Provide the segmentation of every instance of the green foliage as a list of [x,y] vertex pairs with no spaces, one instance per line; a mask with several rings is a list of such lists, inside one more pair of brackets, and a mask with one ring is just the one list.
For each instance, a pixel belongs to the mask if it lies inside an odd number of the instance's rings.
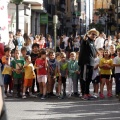
[[99,22],[100,23],[94,24],[96,23],[92,23],[89,25],[90,29],[95,28],[100,32],[105,30],[104,29],[105,26]]
[[15,4],[19,4],[24,1],[22,0],[11,0],[11,2],[13,2]]
[[102,15],[106,13],[106,10],[102,8],[98,9],[97,10],[94,14],[100,16],[98,15]]

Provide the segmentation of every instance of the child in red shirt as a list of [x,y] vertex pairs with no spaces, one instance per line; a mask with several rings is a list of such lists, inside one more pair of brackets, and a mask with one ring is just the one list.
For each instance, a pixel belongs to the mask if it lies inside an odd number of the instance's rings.
[[46,95],[46,90],[47,76],[47,65],[46,54],[45,50],[42,50],[40,53],[40,58],[37,58],[35,62],[35,67],[37,71],[37,79],[39,84],[40,92],[40,94],[43,96],[41,98],[42,100],[45,99]]

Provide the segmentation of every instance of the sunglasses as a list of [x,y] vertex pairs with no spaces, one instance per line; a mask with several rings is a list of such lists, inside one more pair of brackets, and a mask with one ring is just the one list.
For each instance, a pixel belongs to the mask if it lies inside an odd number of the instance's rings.
[[92,35],[97,37],[97,35],[93,33],[92,34]]

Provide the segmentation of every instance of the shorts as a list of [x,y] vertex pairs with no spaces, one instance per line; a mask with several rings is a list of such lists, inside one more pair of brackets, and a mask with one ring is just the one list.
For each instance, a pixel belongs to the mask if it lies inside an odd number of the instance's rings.
[[96,76],[96,78],[91,81],[93,82],[91,83],[96,84],[100,83],[100,76]]
[[74,52],[78,52],[79,50],[79,48],[74,48]]
[[47,83],[47,75],[37,75],[37,79],[38,83],[43,82]]
[[65,77],[61,77],[61,79],[62,83],[66,83],[66,78]]
[[13,84],[16,85],[22,85],[23,79],[21,78],[13,78]]
[[111,75],[109,75],[101,74],[101,80],[103,78],[107,79],[111,79]]
[[24,79],[24,86],[27,87],[31,87],[33,82],[33,79]]
[[12,75],[6,75],[8,74],[4,75],[4,84],[6,85],[10,84],[12,79],[11,76]]

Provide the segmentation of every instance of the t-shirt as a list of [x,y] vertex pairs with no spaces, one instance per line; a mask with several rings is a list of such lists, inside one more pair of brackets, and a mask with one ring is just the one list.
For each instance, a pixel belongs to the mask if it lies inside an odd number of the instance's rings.
[[53,76],[55,75],[55,71],[58,66],[58,64],[57,60],[53,59],[54,60],[49,59],[48,62],[48,68],[50,71],[50,75]]
[[105,41],[103,37],[98,37],[95,41],[95,43],[96,49],[103,48],[104,44],[104,40]]
[[[106,60],[105,58],[101,58],[99,65],[99,66],[103,66],[101,65],[107,64],[111,66],[113,65],[113,60],[111,59]],[[106,69],[100,68],[100,74],[111,75],[112,73],[112,69]]]
[[64,62],[60,61],[59,63],[58,61],[58,68],[60,71],[62,77],[64,77],[66,75],[66,71],[68,67],[68,61],[67,60]]
[[38,53],[33,53],[33,52],[29,55],[31,56],[31,60],[34,66],[36,60],[38,57]]
[[46,75],[47,73],[47,69],[46,71],[45,64],[46,60],[38,58],[37,58],[35,62],[35,64],[38,68],[40,65],[41,68],[37,70],[37,75]]
[[30,64],[24,68],[25,74],[24,78],[27,79],[33,79],[33,75],[34,67],[32,63]]
[[[120,64],[120,56],[119,58],[118,56],[114,58],[113,63],[114,64]],[[118,66],[116,66],[115,69],[115,73],[120,73],[120,67]]]
[[[6,64],[8,63],[8,57],[7,56],[3,56],[2,58],[2,62],[4,66],[4,68],[2,72],[2,74],[6,74],[11,75],[12,73],[12,71],[10,65]],[[10,62],[12,59],[13,58],[10,58]]]
[[18,50],[22,50],[21,49],[24,43],[24,38],[21,36],[17,36],[18,48]]
[[[99,69],[98,68],[94,70],[93,71],[92,80],[94,80],[98,75],[99,77]],[[97,66],[95,65],[98,65],[100,61],[100,58],[96,57],[98,58],[95,58],[94,68],[95,67]]]
[[[24,64],[24,60],[18,59],[20,60],[15,60],[17,59],[11,61],[11,67],[15,69],[20,69],[20,66],[22,68]],[[22,78],[22,73],[18,74],[14,71],[13,74],[13,78]],[[19,63],[19,67],[18,65]]]

